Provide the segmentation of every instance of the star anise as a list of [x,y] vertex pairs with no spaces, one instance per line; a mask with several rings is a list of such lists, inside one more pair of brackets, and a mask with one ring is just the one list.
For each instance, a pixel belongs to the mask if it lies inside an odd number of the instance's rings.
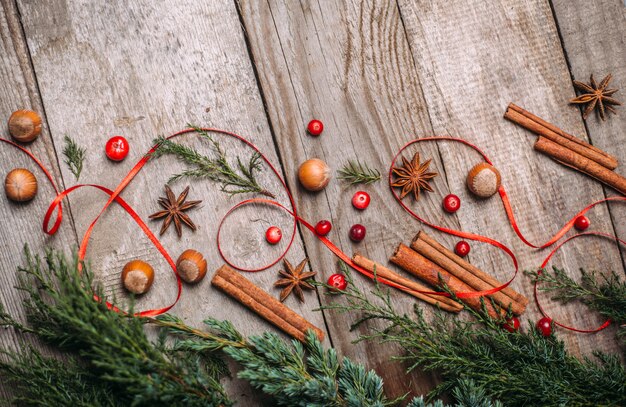
[[156,219],[165,218],[160,231],[160,235],[163,235],[173,220],[176,231],[179,238],[182,236],[182,224],[186,225],[194,231],[198,228],[196,226],[193,222],[184,212],[195,207],[203,201],[199,200],[185,202],[189,191],[189,186],[176,198],[170,187],[166,184],[165,187],[166,197],[160,197],[157,202],[165,209],[149,216],[150,219]]
[[622,104],[611,96],[619,90],[617,89],[608,89],[607,86],[612,78],[612,74],[608,74],[598,85],[591,74],[590,78],[590,85],[576,80],[573,81],[574,87],[583,93],[577,97],[570,100],[570,103],[579,104],[587,104],[583,113],[583,119],[586,119],[590,112],[596,108],[602,120],[605,120],[605,110],[616,114],[616,112],[612,105],[620,105]]
[[274,283],[274,287],[284,287],[280,294],[280,301],[282,302],[294,291],[300,302],[304,302],[304,297],[302,288],[310,289],[313,290],[314,288],[309,282],[304,281],[316,275],[316,272],[303,272],[308,260],[305,258],[294,270],[294,268],[287,259],[284,259],[285,271],[281,270],[279,272],[283,278],[280,279]]
[[432,159],[429,159],[423,163],[420,164],[420,156],[417,151],[410,162],[403,155],[402,159],[403,165],[400,167],[394,167],[392,170],[396,178],[394,183],[392,183],[392,187],[397,187],[402,188],[400,196],[401,200],[408,194],[412,192],[416,201],[419,200],[419,196],[422,189],[427,191],[434,192],[428,182],[439,174],[437,173],[428,171]]

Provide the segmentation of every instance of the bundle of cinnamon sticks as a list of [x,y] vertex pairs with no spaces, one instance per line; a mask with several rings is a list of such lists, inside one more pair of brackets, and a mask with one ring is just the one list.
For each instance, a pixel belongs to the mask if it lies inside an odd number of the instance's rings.
[[[499,287],[502,283],[479,269],[446,248],[434,239],[421,230],[416,236],[409,247],[401,243],[389,260],[395,264],[432,286],[440,288],[443,282],[453,293],[484,291]],[[500,305],[501,309],[497,309],[491,305],[491,301],[484,301],[488,314],[493,317],[504,315],[509,307],[513,313],[519,314],[523,313],[528,303],[528,299],[509,287],[507,287],[488,296]],[[468,297],[463,300],[471,307],[480,311],[483,303],[479,297]]]
[[291,336],[303,342],[307,330],[313,330],[320,340],[323,340],[324,335],[323,331],[312,324],[304,318],[283,304],[271,295],[260,288],[227,265],[223,265],[215,274],[212,279],[211,284],[230,296],[275,326]]
[[540,136],[534,144],[534,149],[549,156],[564,165],[584,173],[613,188],[619,192],[626,195],[626,179],[613,171],[619,163],[616,158],[596,147],[576,137],[565,132],[554,125],[538,117],[515,104],[510,103],[503,117]]

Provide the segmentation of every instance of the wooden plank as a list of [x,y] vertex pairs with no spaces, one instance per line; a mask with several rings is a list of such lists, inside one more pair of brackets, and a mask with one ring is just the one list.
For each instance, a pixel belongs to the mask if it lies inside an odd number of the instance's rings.
[[[436,132],[443,134],[459,134],[485,149],[501,172],[522,231],[534,242],[544,241],[555,232],[573,215],[592,201],[603,197],[602,187],[593,180],[567,169],[532,151],[533,136],[501,118],[508,103],[513,101],[541,117],[578,135],[585,135],[580,113],[566,104],[574,95],[567,67],[549,4],[530,1],[443,3],[399,1],[414,59],[420,74],[429,116]],[[465,149],[451,148],[442,152],[451,189],[458,192],[465,206],[458,214],[463,228],[495,237],[515,250],[522,270],[536,268],[548,252],[530,249],[517,239],[507,222],[501,205],[496,198],[485,202],[474,201],[465,191],[465,175],[474,162]],[[580,267],[596,270],[621,268],[619,251],[610,243],[590,238],[576,240],[562,249],[551,264],[567,268],[568,273],[576,276]],[[589,354],[591,350],[615,351],[614,328],[595,335],[582,335],[559,329],[559,335],[575,353]],[[600,318],[580,305],[560,306],[546,301],[547,309],[555,319],[580,327],[599,326]],[[511,273],[510,263],[493,249],[475,244],[473,263],[503,278]],[[609,231],[613,228],[606,206],[599,206],[589,214],[595,229]],[[531,283],[521,275],[515,285],[528,296],[532,296]],[[531,306],[525,316],[531,320],[540,318],[536,306]],[[610,150],[623,161],[625,157],[623,151]]]
[[[626,6],[622,0],[606,0],[596,4],[592,7],[586,2],[578,0],[568,1],[554,0],[552,4],[559,31],[572,77],[577,80],[588,83],[590,74],[594,74],[594,78],[599,81],[610,72],[614,75],[609,87],[621,89],[614,96],[626,106]],[[626,174],[624,159],[626,155],[626,146],[623,141],[626,127],[626,111],[624,106],[617,106],[618,115],[610,114],[605,122],[595,115],[590,115],[586,121],[586,129],[592,143],[611,154],[616,154],[622,158],[621,165],[616,171],[622,175]],[[626,225],[623,221],[626,215],[626,204],[612,204],[610,210],[616,232],[623,239],[626,234]],[[617,195],[609,188],[605,188],[607,195]],[[569,106],[573,111],[578,109],[574,106]]]
[[[53,246],[59,248],[68,248],[77,243],[68,206],[66,208],[64,225],[55,237],[47,237],[42,230],[42,221],[49,204],[56,195],[46,179],[44,174],[28,157],[9,145],[3,143],[0,147],[0,175],[3,182],[7,173],[14,168],[21,167],[31,170],[39,180],[38,194],[32,202],[24,204],[16,204],[9,201],[2,191],[0,199],[0,276],[0,302],[13,316],[23,317],[22,301],[23,295],[14,288],[18,284],[17,275],[17,267],[24,262],[23,245],[27,243],[34,252],[41,253],[41,249],[46,246]],[[1,0],[0,5],[0,84],[0,120],[1,124],[0,137],[10,139],[6,122],[13,111],[26,108],[34,110],[41,114],[44,124],[41,136],[34,142],[26,147],[44,162],[51,171],[57,184],[63,185],[55,153],[55,147],[51,139],[33,71],[30,62],[25,40],[22,34],[19,18],[14,2],[9,0]],[[0,346],[4,349],[16,349],[23,343],[32,343],[31,338],[18,335],[11,329],[5,329],[0,335]],[[0,398],[10,397],[10,390],[0,384]]]
[[[348,254],[357,250],[372,259],[385,263],[399,242],[409,243],[420,226],[408,218],[391,199],[385,181],[367,186],[351,186],[337,180],[336,171],[350,159],[359,159],[386,174],[391,157],[403,144],[416,136],[432,134],[420,88],[419,75],[414,66],[398,10],[394,2],[271,1],[267,2],[240,1],[239,5],[268,109],[290,184],[296,192],[301,215],[313,223],[323,219],[331,220],[334,228],[328,237]],[[357,316],[331,313],[325,316],[336,348],[343,354],[374,368],[384,377],[387,394],[400,395],[410,390],[420,395],[435,384],[435,378],[415,372],[407,376],[403,365],[388,360],[400,350],[389,345],[351,344],[357,335],[347,329]],[[413,207],[421,213],[428,214],[447,226],[459,227],[455,217],[441,215],[441,199],[448,191],[444,174],[446,169],[439,159],[438,146],[431,144],[419,147],[424,159],[433,158],[433,168],[441,174],[433,183],[436,193],[424,195]],[[322,193],[308,194],[297,185],[296,172],[300,163],[311,157],[323,158],[335,172],[334,179]],[[337,259],[311,234],[305,231],[304,237],[309,255],[325,280],[337,270]],[[366,189],[373,198],[369,208],[361,213],[351,206],[351,196],[359,189]],[[367,226],[367,238],[355,245],[348,238],[348,230],[355,222]],[[417,300],[405,294],[394,292],[394,301],[399,310],[410,312]],[[321,119],[326,127],[318,139],[305,134],[306,124],[313,118]],[[363,291],[372,290],[373,284],[357,274],[354,280]],[[433,310],[430,305],[422,305],[428,314]]]
[[[50,129],[57,144],[66,133],[88,148],[86,166],[81,181],[114,187],[150,146],[158,134],[168,135],[192,123],[229,129],[246,137],[261,148],[274,164],[278,161],[234,3],[228,1],[210,2],[185,1],[174,8],[168,4],[140,1],[119,3],[70,1],[50,3],[22,1],[20,9],[43,99],[50,117]],[[268,324],[210,286],[211,275],[223,262],[217,250],[215,238],[219,221],[230,207],[245,197],[228,198],[210,181],[192,182],[189,198],[205,200],[201,208],[189,213],[200,229],[194,234],[187,229],[179,240],[171,228],[160,240],[175,259],[184,249],[195,248],[206,256],[210,271],[203,282],[193,287],[185,286],[182,298],[172,312],[196,327],[208,316],[231,320],[245,335],[273,329]],[[170,304],[175,295],[175,280],[165,262],[120,208],[111,208],[95,228],[88,256],[98,276],[114,294],[123,295],[118,278],[125,262],[138,257],[151,263],[156,271],[154,287],[136,304],[141,310]],[[222,245],[227,254],[244,266],[265,264],[279,255],[287,240],[292,220],[285,214],[272,208],[247,206],[230,217],[223,232]],[[168,157],[149,163],[122,195],[146,221],[149,214],[158,210],[157,198],[164,195],[163,185],[170,176],[183,167],[175,159]],[[84,190],[71,197],[76,217],[77,232],[81,235],[106,200],[98,191]],[[123,134],[132,145],[127,160],[117,164],[107,160],[103,151],[106,140],[114,134]],[[285,303],[317,326],[324,327],[323,315],[310,311],[319,305],[315,293],[306,293],[307,302],[301,305],[292,296]],[[278,275],[277,266],[266,272],[248,274],[249,278],[273,294],[279,295],[272,285]],[[264,242],[264,231],[271,224],[278,224],[286,234],[281,245],[270,247]],[[248,158],[252,152],[233,140],[219,138],[232,160],[237,155]],[[264,168],[260,178],[285,204],[288,200],[269,170]],[[253,405],[256,399],[245,385],[236,381],[229,392],[236,398],[243,398]],[[287,258],[297,263],[305,256],[301,241],[297,239]],[[188,141],[208,154],[208,146],[197,139]],[[174,191],[179,194],[188,182],[174,183]],[[161,223],[148,222],[153,231],[158,232]]]

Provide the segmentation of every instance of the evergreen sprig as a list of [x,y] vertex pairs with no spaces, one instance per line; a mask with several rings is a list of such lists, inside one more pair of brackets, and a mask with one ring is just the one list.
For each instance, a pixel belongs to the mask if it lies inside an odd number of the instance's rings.
[[[466,308],[475,318],[469,322],[437,311],[433,321],[427,321],[419,307],[415,304],[413,316],[398,313],[394,308],[388,291],[383,291],[378,285],[373,292],[373,301],[351,283],[343,295],[345,302],[336,301],[323,308],[343,312],[358,313],[358,320],[352,325],[353,329],[370,320],[381,320],[387,324],[383,329],[370,328],[370,333],[359,336],[358,340],[372,340],[399,345],[405,352],[396,359],[408,363],[410,371],[419,366],[427,371],[435,371],[441,374],[443,382],[428,395],[430,399],[461,385],[463,380],[472,380],[478,387],[483,389],[486,397],[505,401],[507,405],[534,405],[551,406],[574,405],[586,406],[605,405],[626,405],[626,371],[618,356],[595,353],[596,361],[585,358],[581,360],[568,353],[563,343],[554,336],[542,337],[531,325],[528,334],[520,331],[511,333],[501,328],[500,321],[493,320],[485,313]],[[350,283],[351,279],[349,272],[344,268]]]
[[[223,362],[212,359],[212,366],[195,354],[180,352],[165,346],[165,342],[151,343],[144,331],[145,320],[110,311],[105,303],[94,300],[94,294],[104,299],[103,290],[97,287],[92,291],[93,278],[84,266],[82,271],[76,258],[71,263],[60,253],[48,251],[45,258],[45,266],[38,257],[31,256],[27,251],[27,266],[20,268],[19,288],[28,294],[24,304],[28,325],[21,324],[0,308],[0,326],[11,326],[23,332],[35,334],[39,338],[85,363],[88,375],[80,372],[75,374],[76,382],[57,380],[59,391],[73,398],[80,393],[80,389],[89,387],[93,398],[83,400],[83,404],[94,403],[102,391],[115,395],[116,401],[123,405],[156,405],[227,406],[232,404],[219,382],[219,376],[214,373],[224,371]],[[54,389],[49,386],[39,386],[27,378],[32,375],[44,381],[42,363],[51,365],[54,376],[58,380],[65,370],[76,371],[75,365],[43,359],[41,364],[30,365],[28,357],[17,357],[11,365],[0,366],[6,372],[13,365],[13,380],[22,380],[28,388],[21,396],[23,405],[37,405],[36,401],[54,396]],[[80,404],[81,400],[76,399],[66,405]],[[101,386],[101,390],[92,387]]]
[[85,157],[85,149],[79,146],[73,139],[66,135],[65,135],[64,139],[65,145],[63,150],[63,154],[65,157],[64,161],[77,180],[78,180],[82,171]]
[[221,190],[230,195],[249,193],[256,193],[273,198],[275,197],[270,191],[261,186],[256,178],[256,173],[262,169],[260,153],[254,152],[245,164],[239,156],[236,157],[236,167],[232,166],[227,159],[226,153],[218,142],[207,132],[195,126],[190,126],[204,139],[208,141],[211,149],[216,158],[212,158],[202,154],[193,148],[176,143],[164,137],[156,138],[153,143],[158,146],[151,156],[155,158],[165,155],[174,155],[190,167],[179,174],[173,175],[167,183],[175,182],[183,178],[205,178],[221,184]]
[[357,160],[358,161],[349,160],[347,164],[342,167],[338,172],[340,173],[339,179],[343,180],[352,184],[358,184],[362,183],[367,184],[381,180],[381,174],[377,169],[373,169]]
[[604,317],[609,319],[620,326],[618,335],[626,345],[626,282],[614,272],[606,274],[581,270],[581,279],[579,283],[566,274],[564,270],[553,267],[552,273],[548,270],[526,272],[533,280],[541,283],[539,290],[554,293],[552,299],[563,302],[581,301],[592,309],[598,312]]

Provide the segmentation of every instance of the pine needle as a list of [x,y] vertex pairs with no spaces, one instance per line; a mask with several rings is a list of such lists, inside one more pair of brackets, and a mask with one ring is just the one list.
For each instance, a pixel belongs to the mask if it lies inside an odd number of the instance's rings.
[[377,169],[373,169],[367,166],[367,164],[362,164],[359,160],[355,161],[350,160],[339,172],[339,179],[343,180],[352,184],[358,184],[362,183],[367,184],[379,181],[381,178],[381,174]]
[[68,167],[75,177],[77,181],[78,180],[82,171],[85,157],[85,149],[79,146],[73,139],[66,135],[65,134],[64,139],[65,145],[63,151],[65,158],[64,162]]
[[256,193],[270,197],[275,198],[273,194],[259,184],[256,178],[256,173],[262,169],[261,158],[259,152],[254,152],[247,161],[238,156],[236,158],[236,165],[232,167],[227,158],[226,153],[218,142],[207,132],[197,127],[189,125],[195,129],[203,139],[209,142],[210,148],[215,158],[203,155],[194,149],[174,142],[164,137],[157,138],[153,143],[159,146],[151,156],[155,158],[165,155],[173,155],[188,165],[187,169],[180,173],[174,175],[169,179],[168,184],[184,178],[204,178],[221,184],[221,190],[229,195],[248,193]]

